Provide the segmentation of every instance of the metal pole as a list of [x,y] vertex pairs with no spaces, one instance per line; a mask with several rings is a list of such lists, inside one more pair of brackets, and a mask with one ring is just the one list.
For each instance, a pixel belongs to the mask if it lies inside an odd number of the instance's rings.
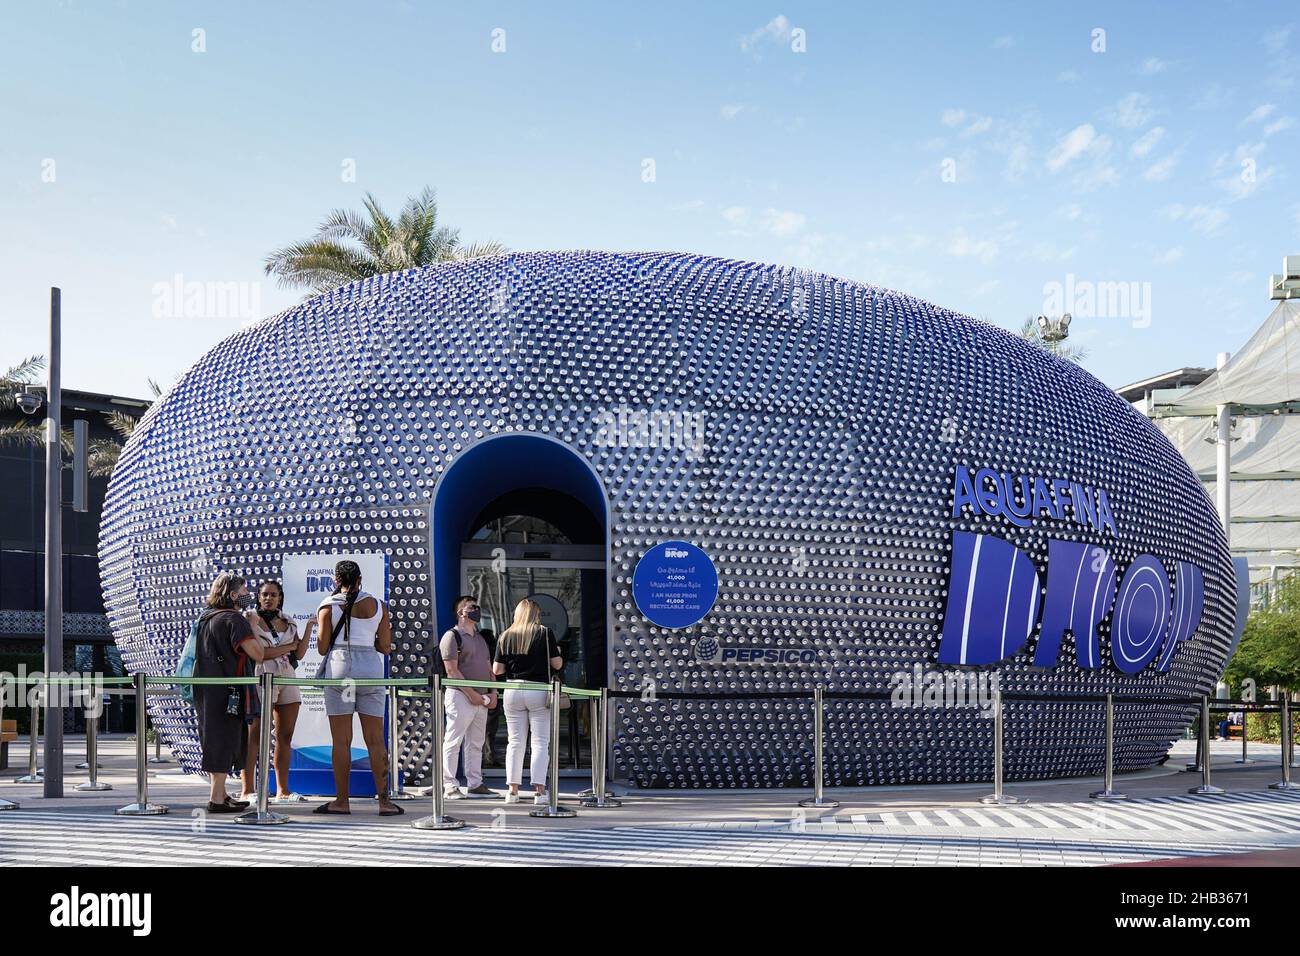
[[238,815],[235,823],[250,825],[262,825],[283,824],[291,821],[289,816],[269,810],[270,755],[272,736],[272,724],[274,692],[274,675],[269,672],[262,674],[260,689],[260,708],[257,804],[255,809]]
[[1188,789],[1190,794],[1203,795],[1224,794],[1224,790],[1211,785],[1211,754],[1209,750],[1209,725],[1210,715],[1208,695],[1202,695],[1201,700],[1201,727],[1200,736],[1202,747],[1202,782],[1199,786]]
[[[1216,411],[1217,422],[1216,439],[1216,503],[1226,542],[1230,545],[1231,526],[1230,522],[1231,512],[1231,405],[1218,405]],[[1221,352],[1217,354],[1216,369],[1221,371],[1229,361],[1229,352]]]
[[606,761],[606,739],[604,733],[604,707],[607,703],[606,690],[602,689],[601,696],[590,698],[591,710],[589,718],[591,729],[592,790],[581,798],[581,806],[592,808],[616,808],[621,806],[621,802],[605,789]]
[[1104,789],[1090,794],[1091,799],[1108,800],[1127,800],[1127,794],[1113,790],[1114,725],[1114,703],[1113,694],[1107,693],[1106,698],[1105,725],[1105,752]]
[[533,817],[576,817],[576,811],[558,804],[559,761],[558,748],[558,741],[560,718],[561,681],[555,678],[552,682],[550,709],[549,788],[549,803],[543,807],[536,807],[528,813]]
[[394,801],[403,801],[415,799],[414,795],[405,791],[404,783],[399,766],[400,741],[398,708],[399,704],[398,689],[395,685],[389,688],[389,736],[388,741],[389,761],[388,765],[389,787],[389,798]]
[[1293,790],[1300,789],[1300,785],[1292,783],[1291,772],[1292,766],[1291,759],[1293,747],[1293,733],[1288,695],[1283,692],[1281,700],[1281,759],[1282,777],[1280,781],[1269,785],[1270,790]]
[[601,726],[600,730],[602,745],[602,765],[605,782],[613,779],[612,762],[610,758],[612,753],[612,742],[610,734],[610,701],[607,687],[602,687],[600,701]]
[[98,782],[97,738],[98,714],[86,714],[86,745],[87,757],[86,764],[89,774],[88,781],[77,785],[74,789],[81,792],[94,791],[105,791],[113,789],[110,784]]
[[172,762],[170,759],[162,756],[161,747],[161,734],[160,729],[149,720],[149,725],[154,730],[155,742],[154,755],[147,760],[151,764],[168,764]]
[[823,688],[819,685],[813,688],[813,732],[814,742],[813,753],[814,761],[813,798],[799,801],[798,806],[808,808],[834,808],[840,805],[838,801],[824,799],[824,717]]
[[1241,757],[1235,762],[1241,764],[1254,763],[1248,756],[1248,722],[1249,712],[1243,709],[1241,712],[1242,717],[1241,721],[1242,749]]
[[[27,774],[16,779],[14,783],[27,784],[43,783],[43,770],[39,768],[38,761],[41,708],[39,702],[42,691],[39,685],[35,691],[35,698],[36,702],[32,704],[30,711],[28,770]],[[47,736],[49,731],[47,726],[46,730]]]
[[988,805],[1012,805],[1020,802],[1018,798],[1006,795],[1003,791],[1003,706],[1000,690],[993,692],[994,720],[993,734],[994,738],[994,793],[981,798],[981,803]]
[[432,815],[412,821],[413,828],[425,830],[443,830],[463,828],[465,824],[463,820],[443,815],[444,796],[443,741],[445,730],[445,717],[443,706],[442,676],[436,673],[432,679],[430,706],[432,711],[433,727],[432,810]]
[[[6,686],[16,686],[16,685],[0,676],[0,727],[3,727],[3,718],[6,695]],[[0,811],[8,810],[19,809],[20,805],[18,803],[0,798]]]
[[[61,380],[61,290],[52,287],[50,305],[46,435],[45,563],[45,673],[50,676],[63,673],[62,516]],[[60,798],[64,796],[63,775],[63,710],[57,693],[52,701],[47,697],[48,713],[44,741],[45,755],[44,798]]]
[[168,810],[167,806],[151,804],[148,797],[147,762],[147,693],[146,674],[138,671],[135,675],[136,710],[136,756],[137,798],[136,802],[116,810],[116,815],[153,815],[166,814]]

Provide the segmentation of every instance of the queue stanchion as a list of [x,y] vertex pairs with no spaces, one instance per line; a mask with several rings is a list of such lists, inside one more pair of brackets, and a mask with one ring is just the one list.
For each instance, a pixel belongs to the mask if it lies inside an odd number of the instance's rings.
[[576,812],[571,808],[559,805],[558,801],[559,767],[558,745],[559,735],[560,713],[561,682],[557,679],[552,681],[550,701],[550,734],[548,782],[549,798],[546,806],[534,808],[528,812],[531,817],[563,818],[576,816]]
[[1104,788],[1090,794],[1090,798],[1100,800],[1128,800],[1127,794],[1113,790],[1114,740],[1114,695],[1109,692],[1106,696],[1105,727],[1105,745]]
[[1241,730],[1242,738],[1242,750],[1241,757],[1234,762],[1240,764],[1246,764],[1255,762],[1248,757],[1248,724],[1249,712],[1242,710]]
[[[0,726],[3,726],[3,721],[5,694],[5,685],[14,686],[10,682],[0,679]],[[18,803],[0,798],[0,811],[20,809],[20,806]]]
[[156,765],[163,764],[170,764],[172,761],[162,755],[161,746],[161,733],[158,727],[152,724],[152,720],[149,721],[154,733],[154,755],[148,758],[148,763]]
[[1269,785],[1269,789],[1276,790],[1295,790],[1300,789],[1300,785],[1293,783],[1291,778],[1292,760],[1292,754],[1294,746],[1292,722],[1288,696],[1284,691],[1281,701],[1280,721],[1281,739],[1281,764],[1282,776],[1281,780]]
[[159,815],[168,813],[168,806],[150,803],[148,793],[147,741],[147,692],[146,675],[142,672],[137,672],[135,676],[136,708],[136,757],[137,797],[136,802],[115,810],[116,815]]
[[389,726],[388,745],[388,784],[389,798],[394,801],[405,801],[415,799],[415,795],[405,791],[398,758],[400,753],[399,715],[398,710],[399,702],[398,687],[394,685],[388,688],[388,722]]
[[94,792],[112,790],[112,785],[98,780],[98,753],[97,736],[99,717],[98,713],[86,714],[86,746],[87,758],[84,765],[88,772],[89,776],[87,781],[75,786],[75,791],[86,792]]
[[433,728],[433,764],[431,776],[432,806],[432,815],[412,821],[411,825],[416,829],[429,830],[445,830],[462,828],[466,825],[463,820],[447,816],[443,813],[444,803],[443,742],[445,731],[445,716],[442,695],[442,676],[436,673],[432,678],[430,706],[432,710]]
[[284,824],[290,822],[291,817],[269,810],[270,753],[272,736],[272,719],[274,695],[274,675],[268,672],[261,675],[260,692],[260,703],[259,748],[257,769],[258,777],[257,803],[254,809],[238,815],[235,819],[235,823],[249,825],[267,825]]
[[993,742],[994,746],[993,761],[993,773],[994,793],[981,798],[980,803],[987,805],[1014,805],[1020,802],[1018,798],[1003,793],[1003,704],[1000,689],[993,692]]
[[591,750],[592,788],[589,794],[582,795],[581,805],[588,808],[618,808],[622,803],[606,790],[605,783],[606,746],[604,708],[607,702],[607,693],[603,688],[600,695],[589,698],[591,706],[589,720],[591,731]]
[[39,686],[35,692],[36,696],[30,710],[28,769],[26,774],[16,779],[14,783],[25,784],[36,784],[44,782],[43,771],[38,765],[38,759],[39,751],[38,746],[41,710],[40,703],[41,690]]
[[1200,731],[1200,739],[1202,783],[1196,787],[1190,788],[1188,792],[1194,795],[1217,795],[1225,793],[1224,789],[1213,786],[1211,782],[1211,759],[1209,747],[1209,721],[1210,709],[1208,696],[1202,695],[1201,700]]
[[840,806],[839,801],[825,799],[824,791],[824,690],[819,684],[813,688],[813,735],[814,777],[813,781],[814,793],[812,798],[799,801],[799,806],[806,808],[835,808]]

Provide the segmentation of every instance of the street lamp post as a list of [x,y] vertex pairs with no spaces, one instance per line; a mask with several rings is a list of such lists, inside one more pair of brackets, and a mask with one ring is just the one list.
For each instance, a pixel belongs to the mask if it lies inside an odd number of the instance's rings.
[[[47,403],[45,531],[45,672],[47,676],[63,672],[62,515],[61,377],[61,290],[51,288]],[[46,731],[44,739],[44,797],[60,799],[63,795],[63,714],[60,697],[57,693],[46,695]]]

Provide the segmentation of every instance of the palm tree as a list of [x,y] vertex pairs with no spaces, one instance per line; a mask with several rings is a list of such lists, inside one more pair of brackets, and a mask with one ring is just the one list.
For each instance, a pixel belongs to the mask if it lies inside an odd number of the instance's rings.
[[[35,383],[39,374],[45,370],[46,362],[44,356],[37,355],[26,358],[0,375],[0,414],[18,409],[17,395]],[[0,426],[0,443],[44,446],[46,434],[43,419],[19,420]],[[66,449],[71,449],[71,433],[63,435],[62,443]]]
[[1025,319],[1019,334],[1023,339],[1048,351],[1060,358],[1077,364],[1087,357],[1087,348],[1082,346],[1067,345],[1063,341],[1049,341],[1043,338],[1035,317],[1030,316]]
[[374,195],[367,193],[364,200],[365,214],[339,208],[330,213],[312,238],[281,248],[266,257],[265,274],[276,276],[280,286],[306,288],[318,294],[362,278],[433,264],[504,253],[508,250],[496,241],[462,244],[458,231],[438,224],[435,191],[427,186],[417,197],[409,198],[395,221],[384,212]]
[[[115,411],[104,414],[108,424],[121,438],[120,442],[111,438],[97,438],[90,441],[87,450],[87,470],[91,476],[104,477],[111,475],[125,443],[138,423],[138,418],[127,413]],[[24,360],[0,376],[0,414],[17,408],[16,394],[32,384],[34,377],[46,367],[44,356],[32,356]],[[35,421],[20,421],[0,427],[0,444],[24,444],[44,447],[46,432],[43,424]],[[65,453],[73,453],[72,429],[64,427],[61,431],[61,444]],[[149,379],[148,384],[155,397],[161,396],[162,390],[155,380]]]

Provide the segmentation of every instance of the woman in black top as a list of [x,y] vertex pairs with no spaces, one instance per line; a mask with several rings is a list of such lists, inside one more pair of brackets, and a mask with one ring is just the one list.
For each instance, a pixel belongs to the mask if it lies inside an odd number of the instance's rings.
[[528,682],[549,683],[553,672],[564,666],[554,634],[540,623],[540,607],[534,602],[526,599],[517,604],[512,625],[502,634],[497,643],[492,673],[506,678],[507,686],[503,695],[503,708],[507,724],[508,740],[506,759],[509,792],[506,803],[517,803],[526,741],[530,730],[532,754],[529,779],[535,791],[534,805],[546,805],[546,781],[549,764],[550,727],[547,691],[510,687],[510,683]]

